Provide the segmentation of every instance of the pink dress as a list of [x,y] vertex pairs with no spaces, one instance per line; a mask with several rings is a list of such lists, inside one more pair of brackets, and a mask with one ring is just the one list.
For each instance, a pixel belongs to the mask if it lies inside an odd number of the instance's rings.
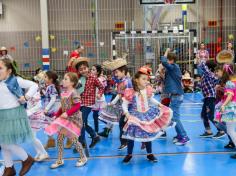
[[[68,132],[68,134],[66,135],[70,136],[71,134],[75,135],[79,137],[80,135],[83,123],[82,119],[82,115],[80,111],[79,112],[80,104],[80,97],[76,91],[75,89],[74,91],[70,92],[69,91],[65,91],[61,93],[61,107],[57,114],[59,117],[54,120],[45,130],[45,131],[48,135],[52,135],[57,133],[63,128],[65,128]],[[65,112],[69,115],[68,116],[67,118],[61,118],[60,115]],[[79,104],[79,108],[78,106]]]

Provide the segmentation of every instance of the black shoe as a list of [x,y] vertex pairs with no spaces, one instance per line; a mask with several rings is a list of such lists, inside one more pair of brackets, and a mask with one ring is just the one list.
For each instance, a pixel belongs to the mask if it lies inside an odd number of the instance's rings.
[[156,157],[152,154],[148,154],[150,155],[147,155],[147,159],[152,162],[157,162],[158,161]]
[[121,144],[121,145],[118,149],[118,150],[122,150],[126,148],[127,148],[127,144]]
[[97,134],[99,135],[99,136],[107,138],[111,130],[112,129],[106,128],[104,128],[104,131]]
[[165,131],[159,138],[162,139],[166,139],[167,137],[167,135]]
[[213,133],[210,133],[206,132],[201,135],[199,136],[203,138],[208,138],[212,137]]
[[90,143],[89,148],[93,148],[100,140],[100,138],[101,137],[97,136],[93,138],[91,144]]
[[217,134],[212,137],[212,138],[217,139],[219,139],[225,136],[226,136],[225,132],[219,132],[218,130]]
[[235,147],[234,143],[230,142],[228,144],[223,147],[226,149],[234,149]]
[[235,159],[236,159],[236,154],[232,155],[231,154],[230,158]]
[[132,159],[132,155],[126,155],[124,159],[123,158],[123,163],[130,163],[128,162]]

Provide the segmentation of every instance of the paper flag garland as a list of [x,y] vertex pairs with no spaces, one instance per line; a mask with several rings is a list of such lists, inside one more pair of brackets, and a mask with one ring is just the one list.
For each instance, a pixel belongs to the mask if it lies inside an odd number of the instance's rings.
[[221,43],[222,42],[222,38],[220,37],[218,37],[217,40],[218,43]]
[[80,41],[76,40],[74,40],[73,43],[73,45],[77,47],[79,44],[80,46]]
[[53,52],[53,53],[57,51],[57,48],[53,47],[51,48],[51,52]]
[[30,63],[25,63],[24,66],[24,68],[29,68],[30,67]]
[[27,41],[25,42],[24,43],[24,48],[29,48],[29,42]]
[[229,40],[234,40],[234,35],[233,34],[229,34],[228,37]]
[[100,55],[101,58],[108,58],[107,54],[104,52],[103,51]]
[[40,36],[36,36],[35,39],[37,42],[40,41],[41,41],[41,37]]
[[50,40],[54,40],[55,38],[55,36],[54,35],[50,35],[49,39],[50,37]]
[[40,59],[37,63],[40,65],[42,65],[42,61]]
[[86,42],[85,41],[85,46],[88,47],[92,47],[92,42],[90,41]]
[[63,39],[63,43],[66,44],[68,44],[68,40],[67,39]]
[[100,42],[100,46],[103,47],[104,46],[104,42]]

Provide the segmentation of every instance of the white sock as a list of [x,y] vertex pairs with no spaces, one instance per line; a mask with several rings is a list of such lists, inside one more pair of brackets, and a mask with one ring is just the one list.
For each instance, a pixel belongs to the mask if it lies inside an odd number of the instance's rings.
[[28,155],[23,148],[17,145],[11,144],[13,145],[9,145],[7,146],[11,153],[19,157],[21,159],[19,160],[25,161],[28,157]]
[[13,162],[11,153],[7,146],[9,145],[1,145],[2,155],[4,162],[5,167],[8,167],[6,168],[11,167],[12,167],[14,163]]
[[34,135],[33,141],[34,147],[38,155],[39,153],[40,155],[43,154],[47,154],[46,149],[45,151],[44,147],[39,139],[37,138],[36,133],[37,132],[33,132],[33,137]]

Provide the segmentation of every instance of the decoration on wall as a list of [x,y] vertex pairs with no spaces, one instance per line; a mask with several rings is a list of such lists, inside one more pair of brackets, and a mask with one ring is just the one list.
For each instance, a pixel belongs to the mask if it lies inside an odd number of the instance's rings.
[[36,36],[35,38],[36,42],[42,41],[41,40],[41,36]]
[[29,68],[30,67],[30,63],[24,63],[24,68]]
[[87,41],[89,42],[85,42],[85,47],[92,47],[92,41]]
[[68,44],[68,39],[64,38],[63,40],[63,44]]
[[80,46],[80,41],[76,40],[74,40],[73,43],[73,45],[77,47],[79,44]]
[[217,46],[216,51],[219,52],[222,50],[220,46]]
[[12,51],[16,51],[16,47],[15,46],[11,46],[10,49]]
[[228,37],[229,40],[234,40],[234,35],[233,34],[229,34]]
[[115,24],[115,30],[122,31],[126,30],[125,29],[125,23],[121,21],[117,22]]
[[42,65],[42,60],[37,61],[38,64],[41,65]]
[[208,39],[207,37],[204,41],[205,44],[208,44],[210,41],[209,37]]
[[87,57],[90,58],[95,58],[95,54],[93,53],[88,53]]
[[104,46],[104,42],[101,42],[99,43],[101,48],[102,47]]
[[51,51],[53,53],[57,51],[57,48],[53,47],[52,46]]
[[64,50],[63,53],[63,55],[68,56],[69,55],[69,51],[68,50]]
[[49,36],[50,40],[54,40],[55,38],[55,36],[53,35],[51,35]]
[[220,37],[218,37],[217,40],[218,43],[221,43],[222,42],[222,38]]
[[27,41],[25,42],[24,42],[23,46],[24,44],[24,48],[29,48],[29,42]]
[[108,54],[105,52],[101,52],[100,57],[101,58],[105,58],[103,59],[107,58],[106,59],[108,58]]

